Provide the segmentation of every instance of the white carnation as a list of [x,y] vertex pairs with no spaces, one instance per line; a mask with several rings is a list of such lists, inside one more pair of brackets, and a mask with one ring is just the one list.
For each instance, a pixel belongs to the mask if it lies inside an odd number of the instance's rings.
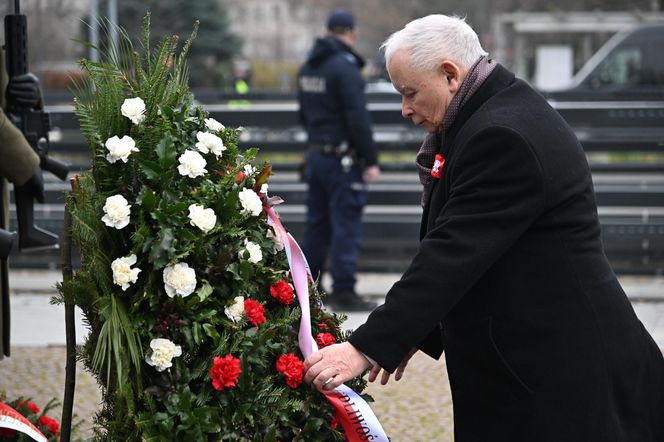
[[150,346],[152,350],[152,353],[146,357],[146,361],[149,365],[154,366],[157,371],[161,372],[172,366],[172,358],[181,356],[182,350],[180,346],[167,339],[159,338],[151,340]]
[[209,208],[205,208],[204,206],[196,204],[192,204],[188,207],[189,211],[190,224],[194,226],[198,227],[205,233],[207,233],[214,228],[216,221],[216,215],[213,209]]
[[178,170],[181,175],[193,178],[203,175],[208,171],[205,169],[206,163],[205,159],[197,152],[189,150],[183,153],[178,159],[180,163]]
[[127,226],[130,220],[130,211],[131,205],[129,205],[126,199],[121,195],[115,195],[107,198],[103,210],[105,214],[102,218],[102,220],[107,226],[116,228],[117,229],[121,229]]
[[266,196],[267,196],[268,192],[268,187],[269,187],[267,183],[265,183],[261,185],[260,192],[261,193]]
[[251,189],[244,188],[239,192],[239,197],[243,210],[243,214],[249,214],[253,216],[259,216],[262,210],[262,203],[259,196]]
[[254,166],[250,164],[246,164],[244,167],[244,171],[247,176],[252,176],[256,171],[255,167]]
[[128,118],[135,124],[139,124],[145,117],[145,113],[146,109],[144,101],[139,97],[134,98],[125,99],[121,107],[121,111],[122,115]]
[[207,129],[213,132],[216,132],[225,129],[224,125],[213,118],[208,118],[204,120]]
[[248,261],[255,264],[262,260],[262,253],[259,245],[246,239],[244,240],[245,246],[242,252],[247,251],[249,255]]
[[176,263],[176,264],[166,267],[163,272],[164,287],[168,296],[172,298],[176,295],[187,296],[194,292],[197,284],[195,270],[186,263]]
[[221,138],[214,134],[207,132],[201,132],[199,131],[196,135],[198,142],[196,143],[196,147],[199,151],[203,153],[207,153],[211,152],[218,158],[222,156],[222,152],[226,149]]
[[112,263],[111,266],[113,273],[113,282],[121,287],[124,292],[129,286],[129,285],[136,282],[141,269],[130,267],[137,262],[137,258],[135,254],[132,255],[115,259]]
[[232,305],[225,307],[224,312],[228,318],[234,322],[239,322],[243,317],[245,313],[244,306],[244,296],[238,296],[234,298],[234,302]]
[[273,253],[276,253],[280,251],[284,250],[284,244],[273,231],[270,227],[267,231],[266,237],[273,240],[274,244],[273,245]]
[[130,136],[124,136],[121,138],[114,136],[105,141],[105,146],[109,152],[105,158],[111,163],[114,163],[119,160],[126,163],[130,154],[133,152],[137,152],[140,150],[135,147],[135,142]]

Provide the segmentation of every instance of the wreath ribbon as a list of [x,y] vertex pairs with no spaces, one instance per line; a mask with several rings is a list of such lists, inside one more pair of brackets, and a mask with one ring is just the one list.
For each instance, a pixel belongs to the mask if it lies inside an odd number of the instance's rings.
[[11,407],[4,403],[0,402],[0,428],[5,428],[15,430],[23,433],[29,436],[34,440],[38,442],[47,442],[47,438],[26,418]]
[[[302,353],[305,358],[319,349],[312,335],[309,298],[308,283],[310,272],[305,256],[294,238],[287,232],[273,208],[269,205],[266,209],[269,224],[274,228],[277,237],[284,245],[298,301],[302,312],[298,334],[299,346]],[[347,442],[371,441],[390,442],[374,413],[364,399],[350,388],[342,384],[333,390],[322,392],[336,410],[336,417],[344,429]]]

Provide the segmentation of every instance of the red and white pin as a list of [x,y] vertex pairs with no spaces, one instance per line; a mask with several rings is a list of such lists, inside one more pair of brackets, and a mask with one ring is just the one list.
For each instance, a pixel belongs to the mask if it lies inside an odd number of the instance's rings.
[[431,171],[431,175],[433,178],[440,179],[442,175],[443,169],[445,162],[445,158],[441,155],[436,153],[435,158]]

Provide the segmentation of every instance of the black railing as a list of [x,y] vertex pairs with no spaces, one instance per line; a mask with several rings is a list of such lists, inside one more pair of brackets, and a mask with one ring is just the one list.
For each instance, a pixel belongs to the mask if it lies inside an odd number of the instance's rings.
[[[590,155],[605,248],[615,270],[624,273],[662,273],[664,269],[664,137],[664,104],[632,104],[624,110],[619,103],[603,103],[595,106],[585,102],[581,107],[560,104],[559,111],[573,127],[587,152],[591,153],[604,152],[603,161],[597,161]],[[378,182],[369,186],[370,194],[364,220],[365,230],[360,268],[365,271],[403,271],[416,251],[421,210],[419,203],[421,191],[412,161],[424,134],[401,117],[399,102],[381,95],[380,100],[372,100],[369,105],[377,141],[381,152],[381,168],[385,171]],[[297,238],[301,235],[305,214],[306,185],[298,181],[295,171],[305,152],[304,134],[299,124],[296,103],[283,96],[274,96],[268,101],[257,101],[256,97],[250,97],[250,105],[240,108],[223,104],[203,104],[213,117],[227,126],[244,126],[247,130],[241,141],[241,147],[260,147],[261,157],[273,163],[275,173],[270,186],[270,194],[281,196],[287,202],[278,209],[287,226]],[[83,170],[89,167],[89,150],[78,129],[78,124],[69,104],[49,107],[54,129],[50,153],[73,165],[72,170]],[[46,203],[35,205],[36,224],[55,232],[61,232],[63,215],[62,194],[67,185],[52,181],[46,181]],[[24,253],[12,256],[12,267],[44,267],[57,265],[57,253]]]

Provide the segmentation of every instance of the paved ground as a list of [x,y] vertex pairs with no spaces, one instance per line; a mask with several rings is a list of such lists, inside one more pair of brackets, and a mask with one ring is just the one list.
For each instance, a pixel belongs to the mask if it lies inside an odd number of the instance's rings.
[[[64,312],[62,307],[49,305],[49,299],[60,276],[57,272],[38,272],[20,271],[11,274],[12,298],[12,357],[0,361],[0,391],[4,390],[12,398],[22,395],[31,396],[40,406],[52,398],[63,398],[65,354],[64,346]],[[399,382],[392,382],[386,386],[370,385],[368,391],[376,400],[372,407],[393,441],[452,441],[452,407],[444,360],[436,361],[419,354],[412,361],[403,379]],[[664,277],[654,278],[640,277],[621,280],[640,318],[660,346],[664,349]],[[91,422],[100,400],[99,391],[93,378],[79,366],[77,380],[74,411],[82,423],[78,436],[83,441],[91,435]],[[364,295],[379,299],[399,276],[392,274],[365,274],[360,276],[358,291]],[[350,314],[345,327],[356,328],[366,319],[366,314]],[[78,314],[77,339],[82,342],[85,331]],[[50,415],[60,420],[60,408]]]

